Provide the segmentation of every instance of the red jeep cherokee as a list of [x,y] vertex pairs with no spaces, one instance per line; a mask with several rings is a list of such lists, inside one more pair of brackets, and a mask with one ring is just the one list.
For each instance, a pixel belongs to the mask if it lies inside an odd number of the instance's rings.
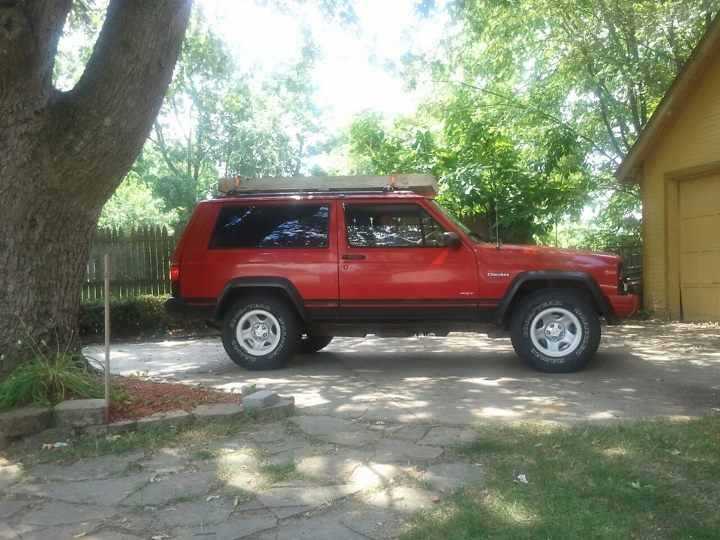
[[357,190],[235,192],[227,196],[199,203],[172,257],[171,274],[173,297],[168,301],[167,310],[203,316],[221,327],[224,348],[235,363],[249,369],[281,368],[295,352],[315,352],[328,345],[334,336],[408,336],[422,334],[444,335],[451,331],[508,332],[517,354],[537,369],[548,372],[567,372],[581,369],[597,351],[601,334],[601,317],[611,324],[636,312],[638,296],[627,293],[619,256],[521,245],[499,245],[484,242],[441,208],[433,199],[415,192],[381,188]]

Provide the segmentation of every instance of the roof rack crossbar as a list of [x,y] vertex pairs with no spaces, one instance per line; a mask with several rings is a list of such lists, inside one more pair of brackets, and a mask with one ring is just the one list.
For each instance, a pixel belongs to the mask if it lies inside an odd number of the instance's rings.
[[381,195],[394,193],[397,194],[418,194],[410,190],[393,190],[343,189],[313,190],[299,189],[297,190],[269,191],[267,190],[241,191],[230,191],[221,195],[224,197],[238,197],[263,196],[272,197],[305,195],[314,196],[341,195]]
[[290,194],[305,193],[370,192],[375,193],[405,191],[411,191],[428,196],[433,196],[437,194],[437,181],[433,176],[427,175],[411,174],[409,175],[375,176],[336,176],[314,177],[273,177],[255,178],[235,177],[221,179],[218,183],[218,190],[221,195],[265,194],[276,193]]

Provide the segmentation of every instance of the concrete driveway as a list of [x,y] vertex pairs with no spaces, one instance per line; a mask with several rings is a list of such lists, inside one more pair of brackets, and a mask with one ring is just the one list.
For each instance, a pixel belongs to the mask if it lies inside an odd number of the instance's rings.
[[[406,423],[461,425],[489,419],[573,422],[657,416],[694,416],[720,411],[720,325],[706,324],[635,322],[623,326],[605,328],[602,345],[594,362],[585,370],[577,374],[551,375],[534,372],[517,358],[508,339],[492,339],[472,334],[453,334],[446,338],[377,339],[337,338],[326,350],[313,355],[297,356],[286,370],[252,373],[234,365],[227,357],[218,338],[114,345],[112,371],[122,374],[141,373],[155,377],[235,391],[250,383],[294,396],[302,414]],[[86,354],[102,360],[102,347],[87,347]]]

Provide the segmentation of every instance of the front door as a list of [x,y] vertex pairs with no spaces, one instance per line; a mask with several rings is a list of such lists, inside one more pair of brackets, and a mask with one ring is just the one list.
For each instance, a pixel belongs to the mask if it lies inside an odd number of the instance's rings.
[[446,247],[443,235],[445,228],[418,202],[347,202],[341,205],[341,227],[339,243],[339,279],[340,315],[355,318],[382,319],[470,319],[477,310],[477,274],[475,254],[464,242],[458,247]]

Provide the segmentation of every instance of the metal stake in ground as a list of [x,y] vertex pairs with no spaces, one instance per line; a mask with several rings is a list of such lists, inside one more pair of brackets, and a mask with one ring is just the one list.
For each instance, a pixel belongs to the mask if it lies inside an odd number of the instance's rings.
[[108,424],[110,420],[110,258],[107,252],[104,256],[104,323],[105,345],[105,368],[104,372],[105,394],[105,420]]

